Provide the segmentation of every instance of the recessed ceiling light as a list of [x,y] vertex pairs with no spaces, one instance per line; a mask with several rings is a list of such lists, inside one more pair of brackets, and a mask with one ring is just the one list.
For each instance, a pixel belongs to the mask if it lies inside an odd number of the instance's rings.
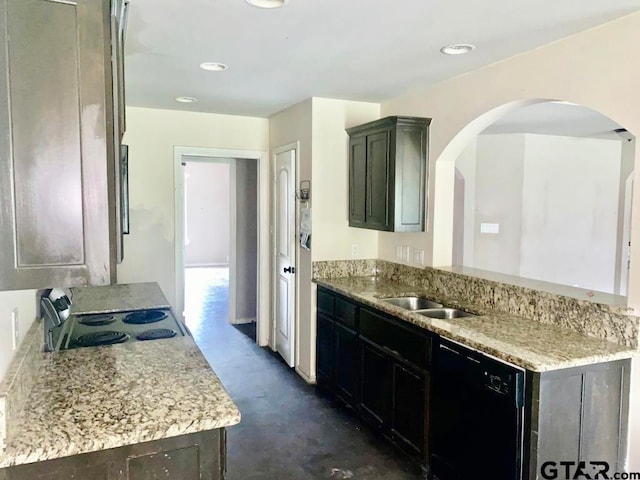
[[208,71],[223,71],[227,69],[227,67],[225,64],[217,62],[205,62],[200,64],[200,68],[201,68]]
[[469,44],[453,44],[441,48],[440,50],[443,54],[452,55],[460,55],[469,53],[476,49],[475,45]]
[[273,8],[278,8],[283,6],[288,0],[246,0],[249,4],[256,7],[268,9]]
[[198,100],[197,99],[193,97],[184,96],[180,96],[175,98],[175,101],[181,103],[194,103]]

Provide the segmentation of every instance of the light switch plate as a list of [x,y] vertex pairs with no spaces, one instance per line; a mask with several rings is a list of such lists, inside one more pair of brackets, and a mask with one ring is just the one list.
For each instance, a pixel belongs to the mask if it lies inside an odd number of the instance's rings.
[[357,243],[353,243],[351,246],[351,254],[352,258],[358,258],[359,254],[359,246]]
[[410,260],[410,250],[409,246],[405,246],[407,245],[403,246],[402,247],[402,259],[403,261],[408,263]]
[[396,260],[402,260],[403,256],[403,247],[399,245],[396,245]]
[[499,224],[495,223],[481,223],[480,226],[480,233],[497,234],[499,233]]
[[418,249],[414,250],[414,263],[420,265],[424,265],[424,250],[423,250]]

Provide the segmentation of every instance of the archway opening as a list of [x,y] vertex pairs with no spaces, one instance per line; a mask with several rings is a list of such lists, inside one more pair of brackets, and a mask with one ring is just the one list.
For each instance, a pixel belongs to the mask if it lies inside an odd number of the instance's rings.
[[[574,290],[583,298],[591,292],[618,297],[626,297],[629,261],[631,205],[635,151],[635,138],[615,121],[589,108],[565,102],[541,99],[507,104],[484,114],[473,121],[452,140],[436,163],[434,215],[434,265],[447,266],[467,274],[567,294]],[[606,298],[607,302],[622,303],[620,299]]]

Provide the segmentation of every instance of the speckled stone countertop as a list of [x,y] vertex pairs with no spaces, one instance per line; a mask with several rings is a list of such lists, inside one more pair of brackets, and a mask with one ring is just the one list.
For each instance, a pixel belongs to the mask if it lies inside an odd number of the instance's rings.
[[39,381],[34,386],[17,421],[19,427],[8,440],[6,452],[0,456],[0,467],[32,462],[112,448],[135,443],[230,426],[240,422],[240,413],[190,336],[170,339],[72,350],[42,355]]
[[76,314],[95,313],[103,313],[119,311],[136,310],[155,308],[170,308],[170,305],[157,283],[136,283],[132,284],[120,284],[104,286],[86,287],[80,287],[72,288],[72,313]]
[[[527,318],[509,314],[435,295],[427,289],[405,285],[382,277],[346,277],[327,279],[315,279],[315,283],[438,334],[532,371],[540,372],[630,358],[637,354],[637,350],[607,341],[586,336],[572,330],[555,325],[543,324]],[[449,306],[463,308],[479,316],[449,320],[432,319],[395,306],[379,299],[387,297],[412,295],[424,296]]]
[[[230,426],[240,422],[240,413],[209,364],[190,336],[143,342],[132,342],[104,347],[89,347],[49,353],[42,352],[42,323],[38,320],[32,329],[29,341],[12,363],[13,378],[2,382],[22,388],[7,388],[7,425],[4,449],[0,453],[0,468],[90,452]],[[73,313],[102,313],[111,311],[171,307],[156,282],[137,284],[73,288]]]

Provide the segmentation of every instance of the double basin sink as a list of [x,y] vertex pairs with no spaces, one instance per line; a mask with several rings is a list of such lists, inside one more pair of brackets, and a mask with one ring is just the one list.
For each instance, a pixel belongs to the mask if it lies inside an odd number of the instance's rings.
[[413,296],[404,297],[382,298],[380,300],[396,306],[419,314],[431,318],[452,320],[457,318],[470,317],[474,315],[465,311],[453,308],[446,307],[441,304],[423,297]]

